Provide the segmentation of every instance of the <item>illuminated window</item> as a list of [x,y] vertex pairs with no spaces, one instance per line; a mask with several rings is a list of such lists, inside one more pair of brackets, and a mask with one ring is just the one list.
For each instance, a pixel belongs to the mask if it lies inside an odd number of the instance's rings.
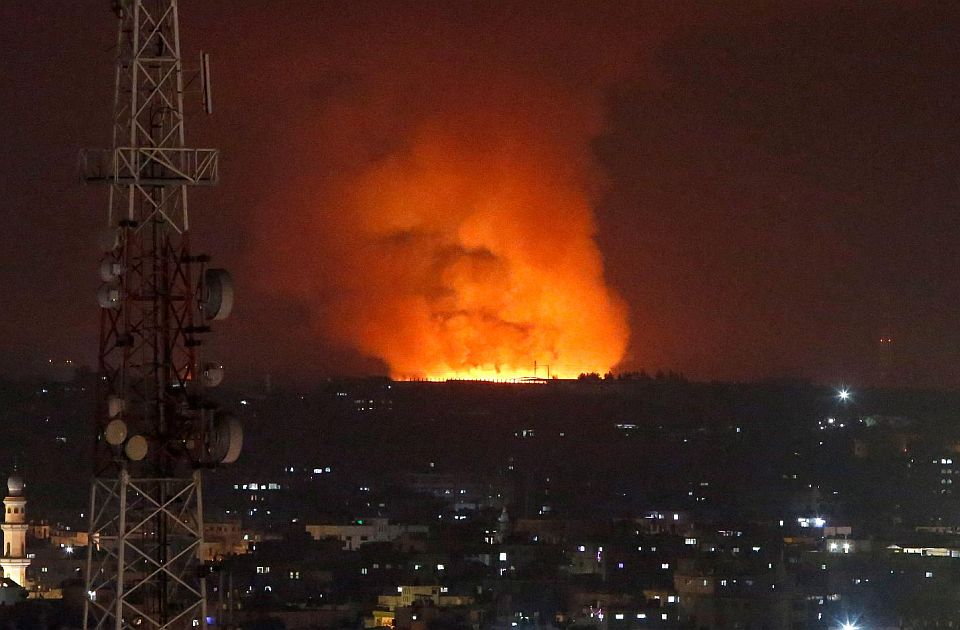
[[256,569],[256,573],[259,574],[269,574],[270,572],[270,567],[268,566],[258,566]]

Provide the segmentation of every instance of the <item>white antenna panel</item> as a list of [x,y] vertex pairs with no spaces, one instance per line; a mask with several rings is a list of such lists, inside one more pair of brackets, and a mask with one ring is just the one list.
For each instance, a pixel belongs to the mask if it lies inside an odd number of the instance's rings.
[[107,406],[108,416],[111,418],[116,418],[125,410],[125,403],[124,399],[116,395],[109,395],[107,401]]
[[100,267],[100,278],[105,282],[111,282],[119,278],[122,273],[123,266],[119,263],[107,258],[102,261]]
[[210,71],[210,57],[208,53],[201,53],[201,61],[200,68],[203,103],[204,111],[208,114],[212,114],[213,109],[212,94],[212,81]]

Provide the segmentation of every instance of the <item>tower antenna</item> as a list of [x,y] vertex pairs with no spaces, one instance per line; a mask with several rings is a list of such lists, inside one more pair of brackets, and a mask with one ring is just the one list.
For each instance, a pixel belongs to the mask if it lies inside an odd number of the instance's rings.
[[97,298],[101,308],[94,460],[83,628],[150,629],[206,627],[206,587],[200,551],[203,539],[202,469],[236,460],[243,437],[239,425],[210,402],[207,390],[222,380],[222,366],[202,359],[203,336],[210,331],[209,321],[226,318],[233,305],[232,281],[225,270],[208,267],[209,256],[191,254],[187,188],[214,185],[218,180],[218,150],[186,147],[184,121],[184,85],[177,0],[112,0],[118,23],[112,149],[82,151],[80,161],[81,179],[108,186],[109,196]]

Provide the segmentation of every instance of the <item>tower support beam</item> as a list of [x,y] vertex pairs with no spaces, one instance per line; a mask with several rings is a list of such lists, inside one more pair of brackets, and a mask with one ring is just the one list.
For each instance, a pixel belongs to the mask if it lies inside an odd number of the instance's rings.
[[112,6],[118,18],[115,74],[112,148],[80,153],[80,177],[84,182],[105,184],[109,189],[99,299],[101,307],[94,480],[91,487],[84,629],[143,630],[206,627],[205,575],[200,557],[203,538],[201,467],[211,464],[204,456],[214,444],[225,450],[213,429],[213,413],[204,391],[201,334],[208,331],[203,310],[206,257],[192,256],[189,236],[188,187],[214,185],[219,178],[217,149],[187,147],[184,130],[184,85],[177,0],[114,0]]

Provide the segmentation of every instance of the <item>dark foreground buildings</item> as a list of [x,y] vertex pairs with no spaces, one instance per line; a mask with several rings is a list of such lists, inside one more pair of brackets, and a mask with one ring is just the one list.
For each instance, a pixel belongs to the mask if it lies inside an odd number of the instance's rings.
[[[506,384],[470,383],[400,383],[379,379],[330,381],[308,392],[255,387],[221,393],[250,428],[244,458],[235,469],[208,475],[205,558],[210,564],[210,621],[219,626],[286,628],[595,628],[602,630],[645,628],[960,628],[960,465],[959,394],[916,391],[855,391],[844,401],[833,390],[802,383],[704,384],[635,375],[629,378]],[[10,627],[68,627],[75,622],[69,603],[83,545],[85,475],[77,470],[86,455],[89,384],[82,378],[70,382],[5,384],[0,392],[12,437],[0,445],[3,462],[19,456],[31,490],[29,600],[0,609]],[[39,459],[58,452],[76,455],[70,464]]]

